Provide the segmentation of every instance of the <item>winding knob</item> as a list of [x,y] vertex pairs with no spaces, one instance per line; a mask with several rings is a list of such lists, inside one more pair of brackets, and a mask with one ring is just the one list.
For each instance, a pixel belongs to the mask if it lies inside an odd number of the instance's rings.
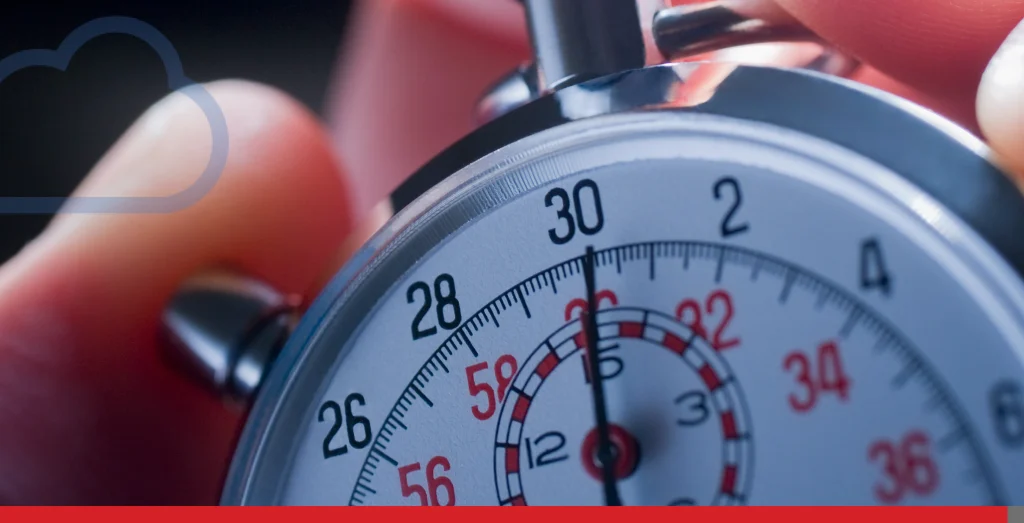
[[165,309],[162,319],[162,335],[167,355],[189,375],[195,378],[217,395],[234,402],[248,403],[258,389],[268,368],[289,337],[299,319],[300,298],[281,294],[259,281],[224,272],[214,272],[193,278],[182,285]]

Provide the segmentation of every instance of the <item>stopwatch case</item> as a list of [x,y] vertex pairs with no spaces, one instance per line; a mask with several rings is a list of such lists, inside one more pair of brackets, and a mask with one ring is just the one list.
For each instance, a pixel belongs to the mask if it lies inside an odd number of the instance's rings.
[[511,191],[497,183],[479,192],[468,205],[450,206],[450,197],[471,180],[468,166],[525,138],[574,121],[634,112],[673,111],[764,123],[818,137],[869,158],[912,183],[968,225],[997,252],[1019,277],[1024,276],[1024,243],[1015,236],[1024,229],[1024,197],[1011,179],[988,158],[989,150],[972,134],[930,111],[898,97],[854,82],[807,70],[697,63],[657,65],[610,75],[547,94],[478,128],[424,165],[391,195],[396,215],[351,258],[314,301],[270,370],[251,408],[226,477],[221,504],[272,504],[280,492],[292,447],[311,410],[325,376],[331,373],[347,343],[381,297],[433,247],[462,226],[499,205]]

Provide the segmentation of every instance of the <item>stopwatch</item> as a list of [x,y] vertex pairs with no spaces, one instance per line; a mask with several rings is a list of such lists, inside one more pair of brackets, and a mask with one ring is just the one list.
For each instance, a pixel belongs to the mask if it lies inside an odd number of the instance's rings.
[[[299,318],[294,302],[241,277],[210,275],[185,284],[164,315],[169,340],[216,389],[250,408],[223,491],[224,505],[723,505],[1024,504],[1024,241],[1024,197],[975,137],[922,108],[823,71],[852,63],[836,55],[808,69],[681,61],[645,66],[641,21],[635,1],[525,1],[536,61],[498,83],[481,105],[482,126],[416,172],[392,197],[399,212],[358,252]],[[664,9],[654,20],[655,39],[666,55],[764,39],[786,39],[797,34],[714,3]]]

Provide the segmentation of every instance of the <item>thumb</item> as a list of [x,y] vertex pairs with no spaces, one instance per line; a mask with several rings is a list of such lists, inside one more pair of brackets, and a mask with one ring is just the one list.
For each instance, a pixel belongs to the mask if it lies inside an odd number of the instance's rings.
[[983,74],[977,102],[979,123],[988,141],[1004,163],[1020,175],[1024,177],[1024,20],[1022,20],[1011,33],[996,53]]
[[[206,87],[225,115],[230,149],[226,166],[213,189],[192,207],[169,214],[63,214],[36,240],[0,270],[0,456],[0,502],[7,504],[204,504],[216,502],[239,420],[165,366],[157,349],[158,326],[163,307],[182,280],[210,266],[227,266],[261,279],[285,292],[306,294],[350,230],[348,183],[339,171],[318,123],[298,104],[270,88],[242,82],[220,82]],[[145,114],[97,165],[77,194],[93,196],[163,196],[184,189],[198,177],[210,156],[210,131],[202,111],[182,94],[172,94]]]

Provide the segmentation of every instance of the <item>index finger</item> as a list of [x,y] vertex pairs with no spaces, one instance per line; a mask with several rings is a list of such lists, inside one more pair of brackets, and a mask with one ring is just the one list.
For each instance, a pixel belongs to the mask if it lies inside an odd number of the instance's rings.
[[888,76],[924,94],[927,99],[947,113],[970,116],[971,121],[961,122],[972,127],[975,100],[982,75],[988,62],[1013,28],[1024,16],[1024,0],[974,0],[958,2],[943,2],[929,0],[775,0],[784,8],[803,23],[823,37]]
[[474,128],[472,119],[475,102],[493,82],[530,57],[521,5],[512,0],[368,0],[357,3],[348,23],[348,36],[328,108],[336,148],[340,150],[352,175],[355,212],[365,214],[425,162]]

